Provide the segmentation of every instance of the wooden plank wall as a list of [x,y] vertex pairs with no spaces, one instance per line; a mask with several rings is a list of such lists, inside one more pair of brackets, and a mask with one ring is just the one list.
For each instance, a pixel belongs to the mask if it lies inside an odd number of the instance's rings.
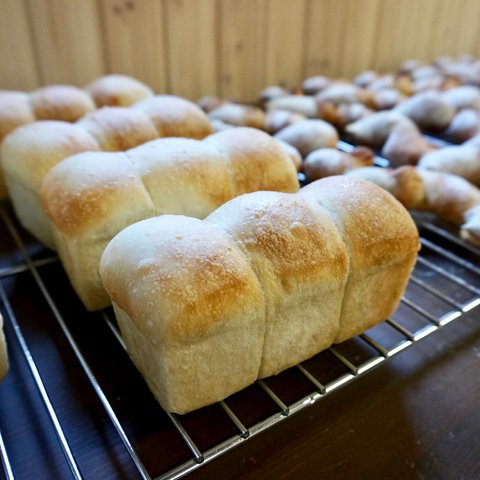
[[204,95],[213,94],[245,101],[253,100],[264,86],[275,84],[292,86],[309,76],[317,74],[351,77],[364,69],[393,70],[402,60],[414,57],[428,61],[440,55],[470,54],[480,58],[480,0],[160,0],[0,0],[0,62],[2,69],[0,88],[31,90],[38,86],[53,83],[69,83],[82,86],[96,77],[109,72],[127,73],[142,80],[159,92],[169,92],[195,100]]

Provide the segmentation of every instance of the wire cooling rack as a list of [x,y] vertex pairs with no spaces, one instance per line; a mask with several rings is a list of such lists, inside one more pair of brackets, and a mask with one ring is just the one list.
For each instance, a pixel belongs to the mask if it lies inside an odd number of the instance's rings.
[[359,336],[330,348],[311,359],[274,377],[262,380],[221,402],[184,416],[164,412],[158,405],[126,354],[112,310],[87,314],[72,291],[56,256],[40,246],[19,227],[8,205],[1,205],[0,212],[0,305],[4,317],[11,364],[10,372],[0,387],[0,454],[5,478],[10,479],[43,478],[112,478],[174,479],[184,476],[231,449],[314,404],[341,387],[349,384],[453,321],[460,321],[464,313],[477,307],[480,302],[480,251],[462,240],[451,225],[440,223],[429,215],[414,215],[421,235],[422,247],[417,263],[399,309],[390,319]]

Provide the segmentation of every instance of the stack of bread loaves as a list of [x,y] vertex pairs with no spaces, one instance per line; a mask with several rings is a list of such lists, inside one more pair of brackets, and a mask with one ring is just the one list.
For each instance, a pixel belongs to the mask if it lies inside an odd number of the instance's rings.
[[162,406],[168,411],[184,413],[220,400],[252,383],[258,378],[270,376],[309,358],[334,343],[343,341],[386,319],[397,307],[415,261],[419,246],[418,233],[412,219],[402,205],[386,191],[364,180],[338,176],[314,182],[297,193],[257,192],[240,196],[221,206],[202,221],[185,216],[165,215],[141,221],[124,229],[107,246],[101,261],[101,274],[106,290],[111,297],[127,350]]

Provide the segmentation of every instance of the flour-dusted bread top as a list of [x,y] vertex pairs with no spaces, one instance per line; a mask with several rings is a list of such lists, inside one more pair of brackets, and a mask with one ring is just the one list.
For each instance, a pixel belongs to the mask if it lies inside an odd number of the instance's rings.
[[147,98],[133,105],[133,108],[139,109],[147,113],[155,125],[160,137],[187,137],[191,138],[202,139],[214,131],[207,116],[200,107],[193,103],[180,97],[169,95],[159,95],[149,98]]
[[234,194],[236,196],[246,193],[264,189],[288,192],[295,192],[299,187],[295,168],[288,155],[282,147],[267,134],[257,129],[246,127],[237,128],[221,131],[206,138],[205,142],[228,157],[231,172],[233,176],[235,189]]
[[37,89],[30,94],[31,107],[34,115],[37,120],[60,120],[68,122],[74,122],[90,111],[95,110],[95,104],[89,95],[85,92],[77,87],[66,85],[52,85]]
[[[262,322],[264,314],[264,300],[261,287],[247,259],[231,237],[216,225],[189,217],[165,215],[139,222],[126,228],[111,241],[102,257],[100,269],[104,284],[114,302],[128,314],[139,330],[158,346],[173,343],[194,343],[206,336],[221,334],[230,318],[244,313],[258,312]],[[239,348],[248,348],[247,344]]]
[[333,221],[329,218],[328,213],[308,198],[293,194],[274,192],[256,192],[238,197],[223,205],[205,219],[220,226],[228,232],[247,255],[264,291],[266,307],[266,328],[261,367],[259,375],[263,377],[275,374],[300,362],[326,348],[332,343],[338,331],[345,284],[349,267],[349,261],[345,245]]
[[335,147],[339,139],[338,134],[335,128],[324,120],[316,119],[309,119],[296,122],[282,129],[275,134],[275,138],[282,140],[296,147],[304,157],[314,150],[325,147]]
[[7,136],[1,146],[2,166],[6,174],[14,178],[28,188],[38,190],[45,175],[52,167],[65,158],[83,151],[96,151],[100,149],[96,140],[83,128],[75,124],[59,121],[52,120],[48,121],[40,121],[21,126]]
[[30,96],[26,93],[14,91],[0,91],[0,143],[7,134],[19,126],[36,121],[30,105]]
[[228,158],[223,154],[204,141],[181,138],[165,138],[146,143],[128,152],[128,157],[134,166],[156,206],[157,214],[167,213],[189,215],[199,218],[203,218],[220,205],[231,199],[235,195],[234,182],[230,172]]
[[378,186],[359,178],[340,176],[335,176],[319,180],[303,188],[298,194],[314,198],[323,207],[327,210],[339,229],[350,251],[351,268],[360,269],[367,269],[382,265],[386,265],[419,250],[418,232],[412,219],[404,207],[390,194]]
[[154,93],[152,89],[140,81],[127,75],[121,74],[109,74],[101,77],[91,82],[85,89],[91,96],[97,107],[110,106],[128,106],[147,98],[153,96]]
[[73,156],[60,163],[51,171],[43,185],[43,189],[48,192],[48,201],[43,201],[44,210],[65,236],[80,235],[87,231],[102,238],[107,235],[112,236],[129,223],[154,215],[155,211],[150,197],[137,173],[123,152],[112,153],[108,152],[85,152]]
[[94,111],[83,117],[77,124],[85,129],[96,139],[102,150],[107,151],[124,151],[146,142],[157,138],[158,134],[154,124],[148,115],[144,111],[126,107],[105,107]]

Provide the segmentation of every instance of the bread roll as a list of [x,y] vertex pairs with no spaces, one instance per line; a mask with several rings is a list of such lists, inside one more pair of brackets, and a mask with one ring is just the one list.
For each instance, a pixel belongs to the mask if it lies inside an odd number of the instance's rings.
[[138,80],[129,76],[121,74],[110,74],[99,78],[90,83],[85,89],[92,98],[98,108],[105,106],[128,106],[146,98],[155,95],[152,89]]
[[393,170],[376,167],[368,167],[349,171],[346,175],[366,179],[384,188],[397,198],[407,209],[431,212],[459,225],[465,222],[467,212],[480,204],[480,190],[465,179],[456,175],[442,172],[436,172],[410,166],[404,166]]
[[239,126],[244,126],[262,129],[264,127],[265,119],[265,114],[261,109],[257,107],[232,103],[227,103],[209,112],[208,116],[212,120],[220,120],[228,124]]
[[308,119],[302,121],[296,122],[281,130],[273,137],[290,144],[299,150],[302,156],[304,157],[314,150],[325,147],[335,147],[339,139],[337,131],[333,126],[322,120],[312,119]]
[[460,146],[450,146],[427,153],[421,157],[418,163],[419,168],[428,170],[453,174],[460,176],[464,178],[475,185],[480,186],[480,150],[474,146],[468,145],[462,145]]
[[128,225],[142,219],[161,214],[182,214],[203,218],[226,201],[243,193],[267,189],[290,192],[298,190],[298,182],[293,164],[280,145],[265,133],[255,129],[239,127],[212,135],[203,141],[178,138],[155,140],[123,153],[88,152],[71,157],[55,166],[46,176],[41,191],[43,205],[52,223],[59,255],[75,289],[88,309],[98,309],[109,305],[109,300],[102,286],[98,272],[100,257],[108,241],[117,233]]
[[303,95],[286,95],[284,96],[276,97],[270,100],[267,104],[267,111],[276,110],[285,110],[311,118],[317,117],[318,110],[316,101],[313,96]]
[[49,248],[55,248],[49,223],[39,203],[39,188],[44,176],[53,166],[66,158],[79,152],[104,150],[111,151],[123,151],[161,136],[191,136],[196,138],[204,136],[212,132],[212,127],[206,115],[194,104],[178,97],[163,95],[146,99],[133,107],[105,107],[90,113],[74,124],[56,121],[43,121],[25,125],[8,135],[1,147],[1,158],[3,171],[15,211],[22,225]]
[[8,133],[21,125],[35,121],[35,117],[30,106],[30,98],[28,94],[22,92],[10,91],[0,91],[0,143]]
[[60,120],[68,122],[74,122],[96,107],[94,103],[89,95],[83,91],[75,87],[66,85],[53,85],[44,87],[34,91],[30,95],[30,103],[34,117],[38,120]]
[[380,148],[384,144],[393,128],[400,123],[409,122],[409,119],[404,115],[394,110],[390,111],[383,111],[364,117],[346,126],[346,133],[352,137],[357,142],[361,144],[376,148]]
[[401,113],[412,119],[421,129],[438,131],[443,130],[449,125],[455,114],[455,108],[448,101],[443,99],[437,92],[431,91],[426,91],[415,95],[396,106],[394,110]]
[[357,147],[351,152],[344,152],[334,148],[323,148],[315,150],[308,155],[303,163],[303,170],[308,179],[311,181],[330,176],[339,175],[344,173],[349,170],[362,167],[373,165],[375,156],[372,150],[367,147]]
[[0,313],[0,381],[4,378],[7,373],[9,366],[7,350],[6,342],[3,330],[3,318]]
[[184,137],[189,138],[202,139],[213,132],[210,122],[203,111],[194,103],[180,97],[172,95],[157,95],[134,104],[132,108],[141,110],[148,114],[157,129],[158,137]]
[[333,177],[313,183],[298,194],[259,192],[244,195],[227,202],[202,221],[186,217],[166,215],[145,220],[126,228],[111,241],[102,256],[100,270],[105,287],[111,297],[127,350],[162,406],[169,411],[184,413],[220,400],[260,378],[277,373],[309,358],[337,341],[342,341],[387,318],[397,306],[415,260],[419,244],[417,230],[406,210],[389,194],[371,183],[347,177]]

